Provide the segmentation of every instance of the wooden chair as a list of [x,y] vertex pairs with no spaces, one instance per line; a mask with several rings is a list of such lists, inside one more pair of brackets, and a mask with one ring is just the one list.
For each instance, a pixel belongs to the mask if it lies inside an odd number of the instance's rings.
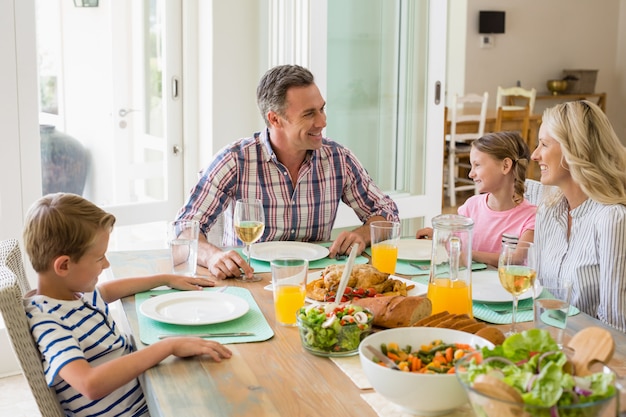
[[528,105],[519,109],[513,109],[500,106],[497,108],[496,119],[494,126],[494,131],[499,132],[505,130],[519,130],[502,127],[508,122],[514,122],[517,127],[518,125],[520,134],[525,142],[530,146],[529,141],[530,111]]
[[502,107],[506,110],[518,110],[522,109],[526,106],[528,106],[530,113],[533,113],[537,93],[535,87],[529,90],[517,87],[504,88],[498,85],[496,100],[496,109]]
[[23,304],[23,297],[30,289],[23,266],[22,257],[17,240],[12,239],[0,241],[0,311],[4,320],[10,341],[38,407],[42,417],[61,417],[65,416],[60,406],[54,390],[47,385],[43,370],[43,366],[40,353],[32,337]]
[[[463,161],[468,159],[472,141],[484,136],[488,99],[488,93],[484,92],[482,95],[476,94],[468,94],[464,96],[454,95],[452,101],[449,111],[451,117],[450,134],[446,137],[447,165],[447,179],[444,185],[444,189],[447,189],[451,207],[456,205],[456,193],[461,191],[472,190],[477,194],[477,190],[473,181],[466,177],[459,175],[460,168],[470,169],[472,167],[468,163]],[[461,123],[477,127],[469,133],[457,133],[457,125]],[[481,106],[478,112],[469,111],[465,106]]]

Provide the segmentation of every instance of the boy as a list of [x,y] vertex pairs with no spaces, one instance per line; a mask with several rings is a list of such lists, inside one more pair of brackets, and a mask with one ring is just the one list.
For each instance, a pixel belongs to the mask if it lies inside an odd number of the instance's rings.
[[24,302],[32,334],[42,354],[44,370],[48,384],[55,389],[62,407],[68,415],[79,416],[95,415],[148,416],[148,410],[137,376],[169,356],[186,357],[206,354],[219,362],[223,358],[230,358],[231,352],[220,343],[191,337],[168,338],[135,352],[110,315],[108,304],[118,299],[162,285],[182,290],[197,290],[204,286],[212,286],[213,282],[206,279],[164,274],[147,277],[120,279],[96,285],[101,272],[110,265],[105,255],[115,218],[83,198],[73,194],[57,193],[42,197],[28,210],[24,235],[25,249],[38,276],[38,288],[27,294]]

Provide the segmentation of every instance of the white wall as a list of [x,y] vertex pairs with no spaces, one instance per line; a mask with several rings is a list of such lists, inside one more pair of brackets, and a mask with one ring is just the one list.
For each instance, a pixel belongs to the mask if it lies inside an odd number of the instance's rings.
[[267,68],[267,58],[259,53],[267,48],[259,48],[264,36],[259,36],[264,19],[267,15],[267,6],[264,1],[230,0],[221,2],[200,2],[198,16],[200,38],[198,45],[200,84],[201,93],[198,98],[200,112],[199,123],[199,146],[198,163],[200,168],[204,168],[213,158],[214,154],[228,144],[242,137],[249,136],[262,129],[264,125],[256,105],[256,89],[258,81]]
[[[464,86],[464,92],[477,92],[488,91],[490,95],[490,105],[494,107],[497,85],[512,86],[519,80],[524,88],[535,87],[540,93],[547,91],[546,80],[562,77],[562,69],[599,69],[595,92],[607,92],[607,113],[622,141],[626,143],[626,122],[622,112],[626,104],[626,58],[623,51],[626,47],[626,0],[563,0],[510,0],[505,2],[498,0],[449,0],[450,9],[467,8],[467,21],[465,45],[465,67],[449,68],[449,86]],[[478,28],[478,15],[480,10],[500,10],[506,12],[506,34],[494,35],[495,47],[486,49],[480,47]],[[538,102],[538,111],[547,104]]]

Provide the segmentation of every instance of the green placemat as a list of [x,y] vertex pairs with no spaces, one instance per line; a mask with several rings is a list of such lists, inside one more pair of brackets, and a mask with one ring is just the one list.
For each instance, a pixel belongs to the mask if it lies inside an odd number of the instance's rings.
[[[153,320],[143,315],[140,310],[140,305],[153,295],[160,295],[177,291],[178,290],[151,291],[135,294],[135,301],[141,342],[147,345],[157,342],[159,335],[191,335],[212,332],[253,332],[254,336],[220,337],[210,338],[223,344],[256,342],[270,339],[274,334],[272,330],[251,293],[248,289],[236,287],[228,287],[225,292],[242,298],[249,304],[250,308],[246,314],[237,319],[222,323],[196,326],[167,324]],[[219,287],[214,288],[205,288],[204,291],[218,291]]]
[[[473,313],[474,317],[487,322],[497,324],[510,324],[512,320],[512,315],[510,311],[512,308],[512,302],[490,303],[483,303],[473,302]],[[523,308],[531,308],[524,311],[518,311],[516,315],[516,322],[528,322],[533,321],[533,309],[532,311],[533,298],[532,297],[518,302],[518,309]],[[579,313],[579,309],[570,305],[569,316],[575,315]],[[547,291],[545,290],[540,294],[539,298],[555,298]],[[510,310],[506,313],[498,313],[494,311],[495,309],[499,310],[504,309]]]
[[[339,260],[328,257],[309,262],[309,269],[322,269],[330,265],[341,265],[346,264],[347,258]],[[271,272],[271,268],[269,262],[252,259],[250,263],[256,273],[262,273]],[[355,264],[365,264],[370,261],[364,256],[358,256],[355,260]],[[248,257],[243,252],[243,248],[233,248],[233,250],[237,251],[245,261]],[[332,244],[328,242],[326,243],[319,243],[320,246],[328,247]]]

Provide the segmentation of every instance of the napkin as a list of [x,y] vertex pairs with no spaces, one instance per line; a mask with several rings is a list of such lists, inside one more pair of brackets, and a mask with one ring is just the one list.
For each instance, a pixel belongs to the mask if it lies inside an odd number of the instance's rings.
[[341,357],[330,357],[331,361],[343,371],[359,389],[371,389],[373,388],[362,368],[359,355],[353,355],[355,356]]
[[[322,269],[330,265],[342,265],[347,262],[347,258],[339,260],[327,257],[321,259],[309,262],[309,269]],[[262,273],[271,272],[270,262],[252,259],[251,258],[250,263],[256,273]],[[368,263],[368,259],[363,256],[358,256],[355,261],[355,264],[364,264]],[[243,248],[233,248],[242,256],[243,260],[248,258],[243,252]],[[320,246],[328,247],[332,244],[326,241],[325,243],[319,243]]]
[[[473,303],[473,313],[474,317],[490,323],[499,324],[510,324],[512,321],[512,315],[510,311],[512,310],[512,302],[486,303],[482,303],[475,301]],[[518,311],[516,315],[516,322],[528,322],[533,321],[533,312],[532,308],[530,310]],[[533,297],[518,301],[518,309],[521,308],[532,307],[533,301]],[[543,290],[539,297],[540,299],[549,298],[555,298],[548,291]],[[578,314],[581,310],[571,305],[569,311],[569,317]],[[508,309],[509,313],[496,313],[493,309]]]
[[[381,395],[376,392],[368,393],[361,394],[361,398],[366,401],[377,414],[382,417],[416,417],[415,414],[409,413],[399,406],[391,402]],[[442,415],[442,417],[470,417],[474,415],[472,411],[471,405],[468,403],[449,413]]]
[[[250,310],[242,317],[226,322],[207,325],[192,326],[163,323],[150,319],[142,314],[140,308],[141,304],[153,295],[160,295],[177,291],[178,290],[151,291],[135,294],[135,302],[139,327],[140,339],[144,344],[149,345],[158,341],[158,335],[189,335],[213,332],[253,332],[254,336],[220,337],[210,338],[223,344],[254,342],[269,340],[274,334],[272,330],[251,293],[248,289],[236,287],[228,287],[225,292],[242,298],[249,304]],[[220,288],[205,288],[204,291],[216,291]]]

